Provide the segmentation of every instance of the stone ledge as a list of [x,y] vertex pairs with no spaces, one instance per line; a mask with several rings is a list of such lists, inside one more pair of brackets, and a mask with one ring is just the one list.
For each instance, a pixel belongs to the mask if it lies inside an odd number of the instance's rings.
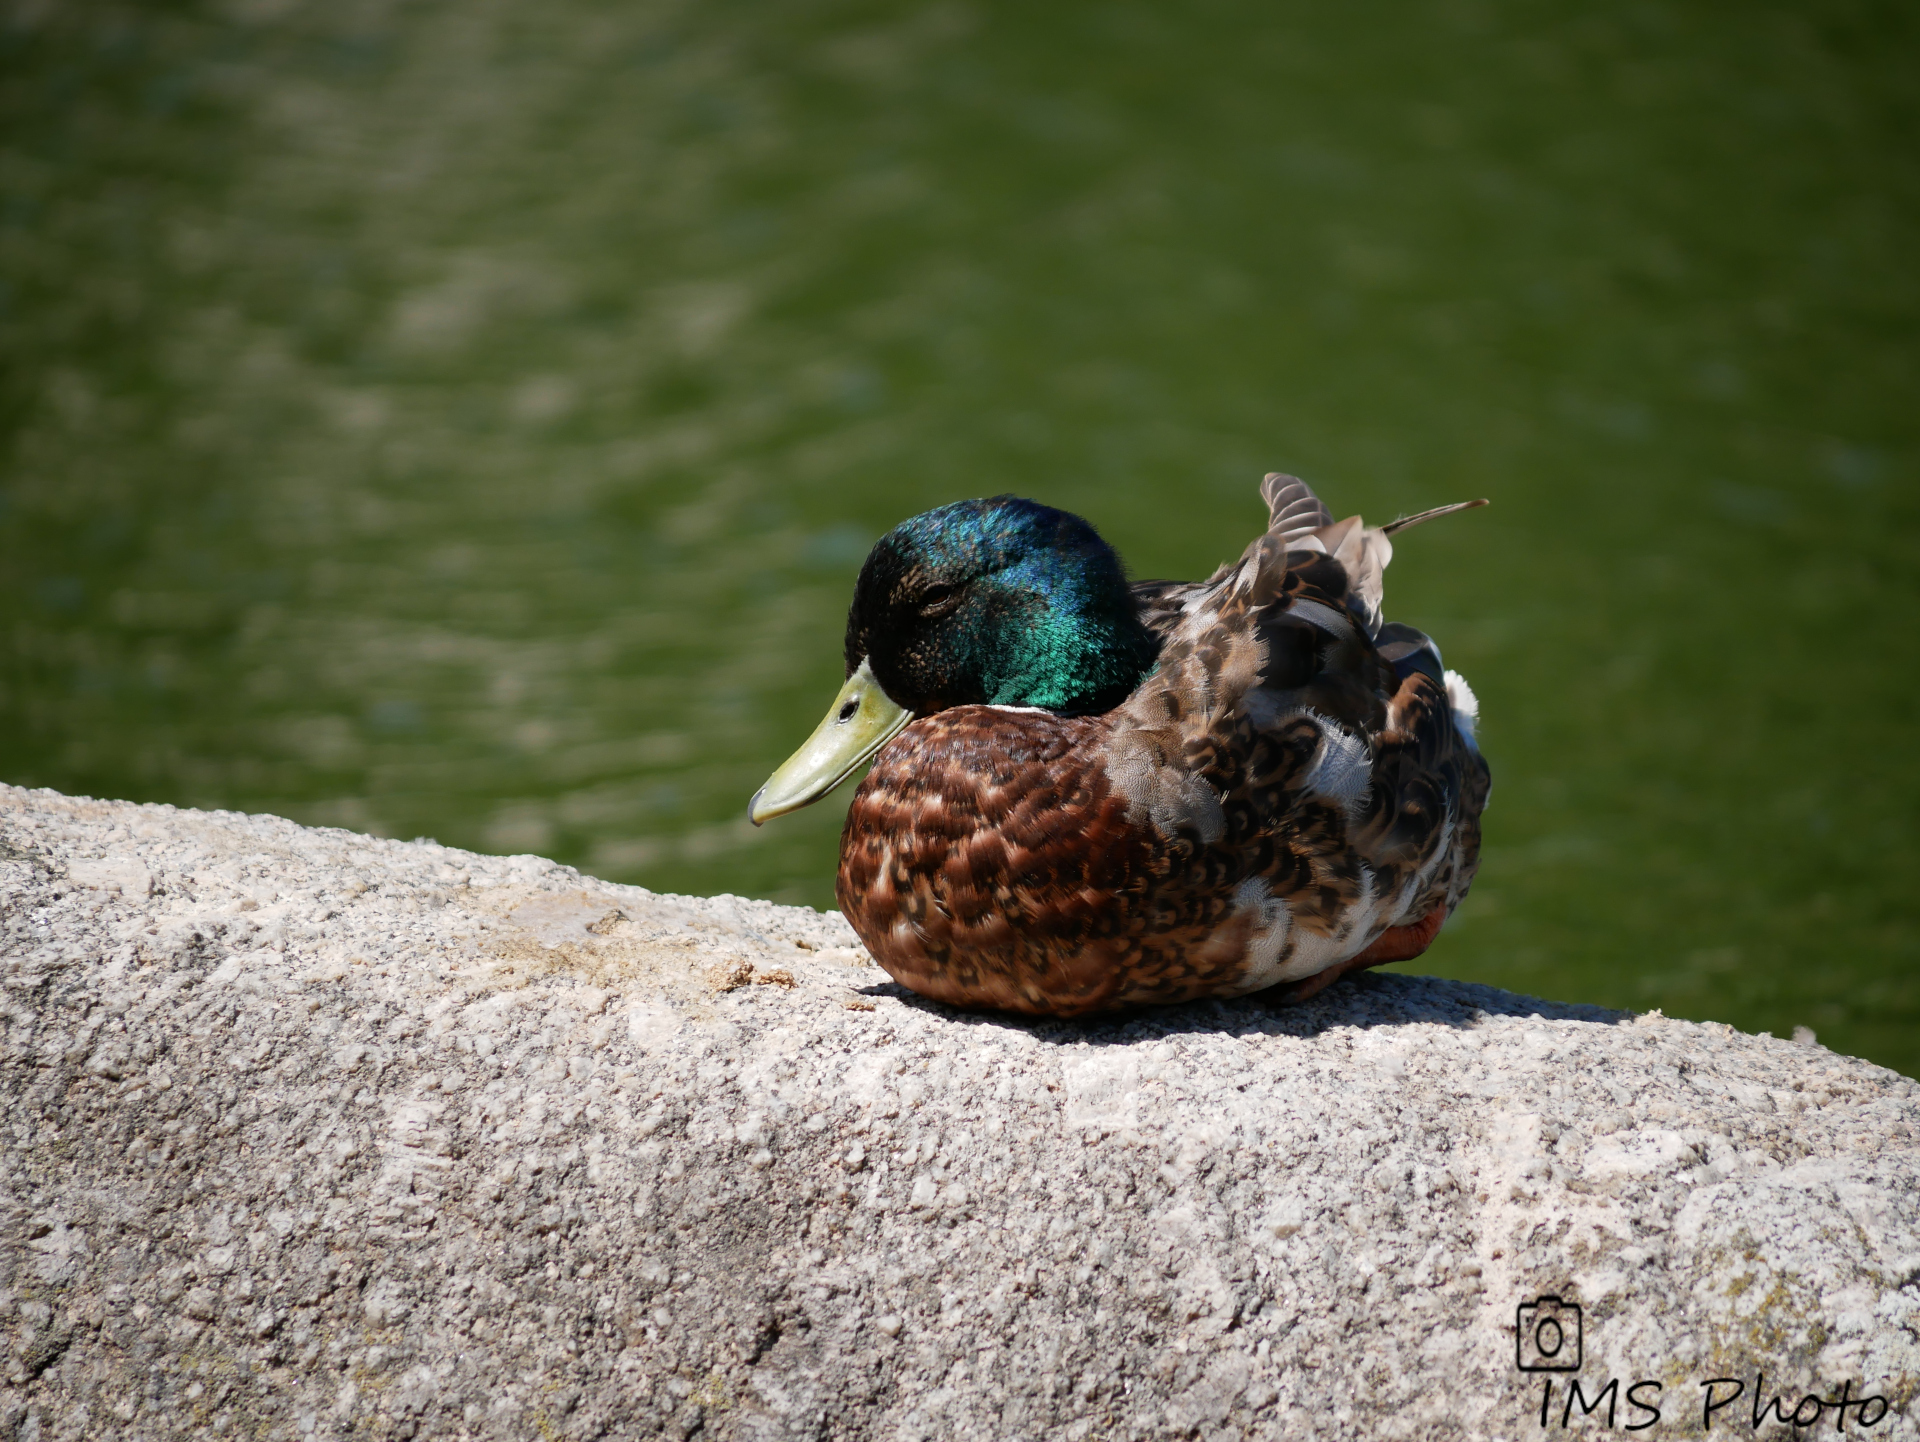
[[1566,1376],[1516,1370],[1515,1305],[1550,1292],[1584,1309],[1583,1398],[1616,1379],[1617,1425],[1649,1421],[1624,1392],[1661,1408],[1646,1437],[1699,1433],[1705,1380],[1740,1377],[1745,1392],[1707,1427],[1749,1435],[1752,1397],[1885,1399],[1866,1436],[1920,1436],[1920,1099],[1912,1082],[1866,1062],[1725,1027],[1536,1001],[1483,987],[1382,973],[1288,1011],[1249,1002],[1187,1006],[1102,1024],[1029,1023],[955,1013],[905,994],[871,964],[839,916],[730,897],[693,900],[607,884],[533,857],[496,858],[247,816],[100,802],[0,787],[0,897],[6,934],[0,1310],[11,1332],[0,1437],[274,1436],[858,1438],[1503,1437],[1560,1427]]

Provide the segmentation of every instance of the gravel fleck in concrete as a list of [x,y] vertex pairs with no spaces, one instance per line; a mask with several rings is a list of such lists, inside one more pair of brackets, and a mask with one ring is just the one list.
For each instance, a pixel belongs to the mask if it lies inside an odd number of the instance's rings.
[[[0,1314],[8,1334],[0,1437],[972,1438],[1509,1437],[1573,1430],[1649,1422],[1627,1393],[1661,1411],[1645,1437],[1753,1434],[1753,1402],[1848,1399],[1847,1436],[1920,1437],[1920,1097],[1911,1081],[1815,1045],[1385,973],[1286,1011],[1252,1001],[1184,1007],[1100,1024],[1036,1024],[955,1013],[906,995],[871,964],[840,917],[727,896],[697,900],[607,884],[533,857],[494,858],[239,815],[89,801],[0,787],[6,1108],[0,1166]],[[1518,1370],[1515,1307],[1543,1293],[1581,1307],[1578,1374]]]

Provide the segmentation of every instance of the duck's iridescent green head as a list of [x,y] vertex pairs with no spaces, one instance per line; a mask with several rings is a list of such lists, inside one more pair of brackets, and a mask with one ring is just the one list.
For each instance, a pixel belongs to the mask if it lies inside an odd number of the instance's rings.
[[965,703],[1032,706],[1073,714],[1102,713],[1126,698],[1153,663],[1155,644],[1140,622],[1118,558],[1086,521],[1034,502],[1005,496],[950,504],[907,520],[878,542],[863,565],[849,614],[845,651],[848,676],[865,660],[888,697],[920,716]]
[[749,812],[756,823],[824,797],[912,719],[965,703],[1030,706],[1076,715],[1107,711],[1129,695],[1154,664],[1156,644],[1140,620],[1118,558],[1087,522],[1071,514],[1018,498],[1005,496],[949,504],[905,521],[877,543],[862,567],[848,617],[845,686],[813,737],[757,793]]

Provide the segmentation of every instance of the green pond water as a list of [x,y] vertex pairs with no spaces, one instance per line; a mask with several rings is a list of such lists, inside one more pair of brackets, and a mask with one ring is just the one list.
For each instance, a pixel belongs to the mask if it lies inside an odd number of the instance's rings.
[[533,851],[645,886],[829,905],[842,797],[757,831],[743,819],[747,796],[813,725],[837,685],[844,608],[864,549],[897,519],[948,499],[1012,490],[1091,517],[1140,575],[1202,575],[1256,533],[1260,474],[1290,469],[1371,519],[1483,494],[1495,505],[1402,538],[1387,613],[1430,629],[1480,693],[1495,787],[1480,881],[1420,969],[1524,990],[1790,1031],[1920,1073],[1920,689],[1920,40],[1911,6],[1662,0],[1598,7],[1502,0],[1367,3],[655,3],[651,0],[246,0],[128,5],[10,1],[0,36],[0,777],[77,793],[249,810],[492,851]]

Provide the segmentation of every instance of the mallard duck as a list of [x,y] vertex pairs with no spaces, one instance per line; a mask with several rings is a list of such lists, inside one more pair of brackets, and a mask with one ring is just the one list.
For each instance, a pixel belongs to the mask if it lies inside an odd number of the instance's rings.
[[1476,743],[1477,700],[1426,634],[1381,618],[1382,580],[1397,530],[1483,501],[1442,507],[1378,527],[1334,517],[1304,481],[1275,473],[1263,481],[1269,529],[1204,583],[1128,582],[1119,559],[1085,519],[1011,495],[953,503],[906,520],[874,545],[857,580],[845,637],[846,680],[820,727],[751,799],[755,824],[815,802],[871,759],[846,815],[836,890],[843,912],[877,962],[907,988],[949,1004],[1062,1016],[1257,992],[1297,1001],[1356,969],[1419,956],[1466,892],[1476,869],[1490,774]]

